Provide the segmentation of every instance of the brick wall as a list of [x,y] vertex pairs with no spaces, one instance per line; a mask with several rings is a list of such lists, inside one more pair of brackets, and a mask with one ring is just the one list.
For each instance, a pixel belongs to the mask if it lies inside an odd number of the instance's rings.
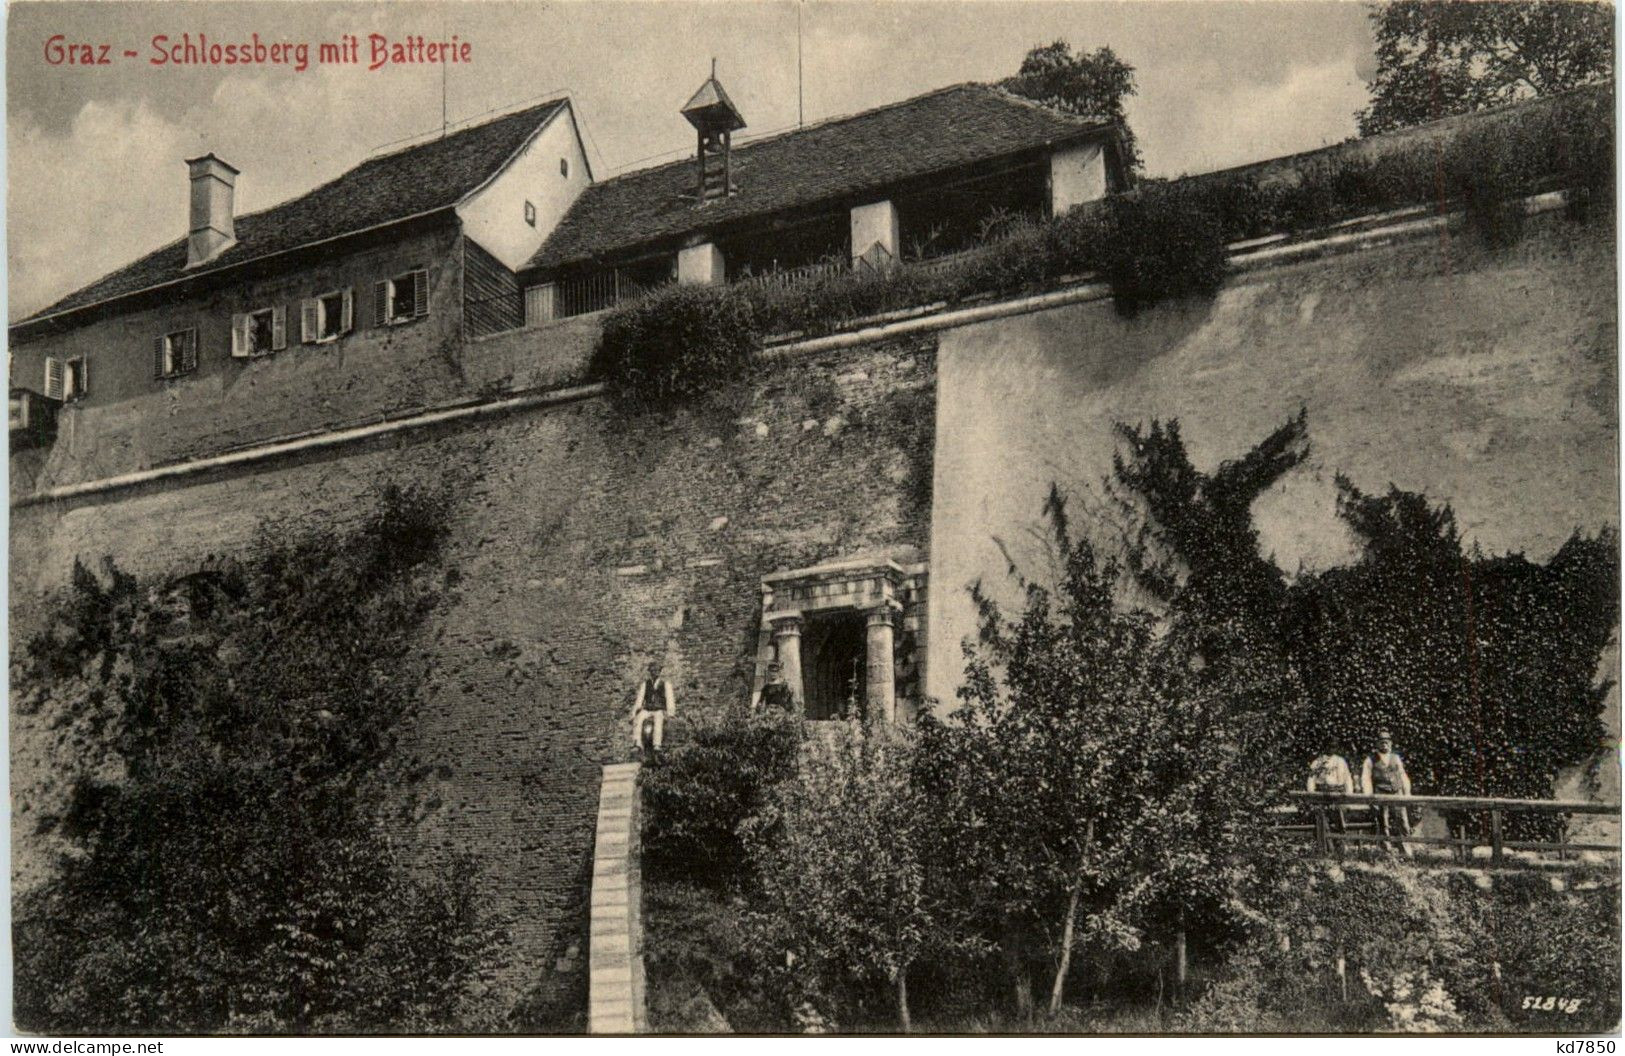
[[[663,661],[683,711],[668,735],[680,741],[684,725],[746,701],[763,575],[861,553],[923,550],[929,530],[935,345],[915,342],[781,365],[725,406],[622,419],[599,399],[459,430],[401,436],[332,454],[176,487],[138,489],[104,501],[14,511],[11,564],[14,644],[26,634],[39,592],[62,584],[76,554],[94,565],[106,554],[128,569],[152,573],[246,545],[262,525],[288,519],[338,526],[363,517],[377,488],[391,481],[447,482],[460,491],[447,561],[455,576],[420,643],[429,681],[400,760],[403,820],[423,854],[468,848],[486,868],[497,908],[513,914],[520,965],[510,984],[516,991],[546,977],[579,916],[601,763],[627,758],[632,687],[651,659]],[[12,718],[15,876],[20,887],[39,879],[46,844],[31,824],[60,797],[74,766],[95,765],[94,746],[51,724],[49,711]]]

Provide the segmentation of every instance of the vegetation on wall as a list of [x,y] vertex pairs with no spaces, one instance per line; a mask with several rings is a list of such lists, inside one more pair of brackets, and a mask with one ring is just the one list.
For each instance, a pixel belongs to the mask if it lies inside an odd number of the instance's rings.
[[1550,799],[1558,770],[1587,760],[1602,741],[1601,709],[1609,685],[1595,682],[1600,657],[1618,622],[1619,541],[1614,529],[1575,534],[1544,564],[1520,554],[1489,555],[1463,544],[1451,509],[1397,488],[1373,497],[1340,477],[1338,515],[1362,551],[1357,563],[1287,578],[1259,549],[1251,501],[1308,455],[1308,421],[1300,413],[1242,457],[1205,474],[1191,465],[1176,421],[1121,429],[1125,442],[1113,472],[1120,499],[1134,508],[1143,526],[1131,539],[1128,560],[1139,583],[1176,614],[1199,614],[1201,626],[1225,629],[1206,652],[1212,657],[1233,650],[1235,638],[1269,645],[1315,703],[1314,719],[1291,734],[1295,751],[1305,760],[1318,753],[1320,740],[1332,736],[1350,759],[1359,759],[1380,727],[1390,727],[1419,793]]
[[[1007,613],[978,591],[979,639],[969,645],[960,708],[903,729],[756,717],[757,729],[678,749],[653,775],[659,810],[649,813],[652,911],[686,918],[651,921],[650,989],[667,1029],[961,1029],[969,1022],[1002,1029],[1309,1030],[1561,1030],[1572,1024],[1610,1025],[1618,1014],[1617,882],[1582,869],[1563,878],[1453,875],[1367,859],[1332,868],[1289,851],[1266,808],[1301,783],[1328,736],[1357,769],[1378,726],[1390,726],[1419,793],[1550,797],[1557,770],[1591,758],[1602,738],[1597,663],[1618,621],[1618,546],[1613,532],[1574,536],[1547,562],[1483,553],[1462,542],[1449,509],[1399,490],[1373,497],[1340,480],[1339,516],[1361,549],[1352,565],[1288,577],[1261,552],[1253,502],[1309,456],[1309,418],[1300,412],[1236,459],[1205,472],[1191,464],[1177,421],[1122,428],[1110,486],[1125,519],[1121,564],[1079,533],[1056,491],[1044,507],[1055,559],[1050,583],[1022,581],[1020,608]],[[1575,997],[1571,1020],[1524,998]],[[1572,938],[1574,961],[1550,952],[1545,933]],[[680,978],[691,986],[683,1012],[670,997]]]
[[589,363],[589,376],[605,382],[621,407],[635,411],[648,410],[716,392],[748,376],[761,342],[749,300],[731,295],[727,288],[676,285],[664,287],[609,314]]
[[1361,135],[1372,135],[1444,117],[1499,106],[1533,96],[1553,94],[1613,77],[1613,11],[1608,5],[1544,0],[1387,0],[1370,10],[1376,44],[1377,72],[1372,84],[1372,104],[1357,114]]
[[486,983],[504,961],[502,931],[482,910],[478,872],[464,859],[425,872],[410,867],[379,822],[387,793],[382,774],[418,685],[408,641],[436,601],[439,550],[447,530],[445,502],[427,493],[390,488],[369,520],[351,532],[307,532],[266,538],[253,556],[210,560],[186,574],[142,580],[109,567],[103,579],[79,565],[50,625],[13,660],[12,680],[17,708],[93,725],[111,750],[105,764],[74,779],[66,810],[44,824],[67,843],[54,876],[14,904],[17,1020],[27,1030],[61,1034],[341,1032],[469,1030],[495,1024]]
[[784,285],[744,283],[718,288],[669,287],[610,312],[591,367],[634,407],[711,393],[749,369],[765,335],[816,335],[884,314],[1032,293],[1094,275],[1110,283],[1117,307],[1129,316],[1166,299],[1213,295],[1224,278],[1228,244],[1269,235],[1307,235],[1339,223],[1398,209],[1464,210],[1469,226],[1493,246],[1515,241],[1522,226],[1521,196],[1557,188],[1569,190],[1571,216],[1612,216],[1614,152],[1612,90],[1586,90],[1480,119],[1481,124],[1433,143],[1337,147],[1279,169],[1253,167],[1167,181],[1144,181],[1134,189],[1044,221],[1004,218],[988,225],[989,240],[977,249],[942,261],[910,263],[884,269],[834,267],[804,281]]

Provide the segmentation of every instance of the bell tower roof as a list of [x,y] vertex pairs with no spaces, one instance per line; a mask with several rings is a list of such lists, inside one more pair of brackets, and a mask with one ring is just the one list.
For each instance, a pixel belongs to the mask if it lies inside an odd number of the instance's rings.
[[746,122],[716,77],[714,59],[712,74],[681,109],[683,115],[700,133],[715,133],[730,132],[746,127]]

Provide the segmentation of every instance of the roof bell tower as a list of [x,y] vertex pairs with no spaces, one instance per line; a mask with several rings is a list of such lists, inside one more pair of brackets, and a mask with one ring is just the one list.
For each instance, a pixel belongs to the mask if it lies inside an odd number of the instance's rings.
[[726,198],[733,190],[730,159],[732,132],[746,127],[745,121],[716,77],[716,60],[712,59],[712,74],[682,108],[681,113],[698,132],[697,200],[702,203],[713,199]]

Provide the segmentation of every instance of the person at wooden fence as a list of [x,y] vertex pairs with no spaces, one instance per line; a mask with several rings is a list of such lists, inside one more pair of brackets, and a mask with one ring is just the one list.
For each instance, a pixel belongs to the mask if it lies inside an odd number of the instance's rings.
[[[1355,791],[1353,775],[1345,758],[1339,753],[1335,738],[1328,736],[1323,740],[1321,754],[1311,761],[1307,788],[1308,792],[1351,794]],[[1331,826],[1335,832],[1341,834],[1346,831],[1346,808],[1340,805],[1328,811]],[[1337,841],[1337,850],[1341,853],[1343,846],[1342,841]]]
[[[1377,751],[1366,756],[1362,766],[1361,787],[1366,792],[1377,795],[1411,796],[1411,783],[1402,759],[1394,749],[1391,731],[1384,729],[1377,734]],[[1413,853],[1402,837],[1411,835],[1408,808],[1402,804],[1376,806],[1375,814],[1378,831],[1384,835],[1395,838],[1384,842],[1390,850],[1396,846],[1408,857]]]

